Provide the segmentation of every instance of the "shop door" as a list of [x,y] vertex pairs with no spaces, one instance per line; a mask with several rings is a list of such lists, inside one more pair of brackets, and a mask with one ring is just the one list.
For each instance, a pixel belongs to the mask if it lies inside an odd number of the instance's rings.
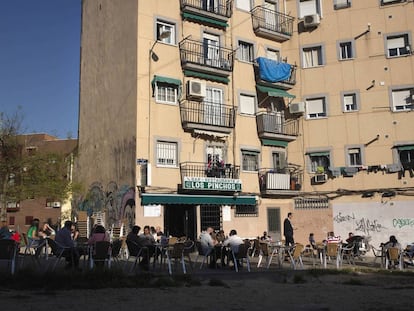
[[192,205],[166,205],[165,209],[164,228],[165,232],[164,233],[168,236],[182,237],[185,236],[190,239],[193,240],[197,239],[197,230],[196,211],[196,207]]

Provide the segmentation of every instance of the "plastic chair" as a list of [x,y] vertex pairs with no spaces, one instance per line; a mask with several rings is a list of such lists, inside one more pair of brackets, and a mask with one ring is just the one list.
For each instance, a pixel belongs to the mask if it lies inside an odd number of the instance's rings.
[[241,265],[242,263],[244,258],[246,261],[247,266],[249,273],[250,271],[250,262],[248,254],[248,251],[250,247],[250,245],[249,245],[245,243],[239,245],[237,253],[234,252],[232,248],[232,255],[236,272],[240,271],[239,270],[239,260],[241,261]]
[[204,263],[208,263],[209,259],[209,257],[211,254],[213,250],[213,248],[211,248],[207,250],[203,249],[203,248],[200,241],[196,241],[195,243],[198,253],[197,258],[196,256],[195,264],[197,264],[199,256],[200,257],[204,258],[203,259],[200,265],[200,268],[201,270],[204,264]]
[[391,265],[397,266],[399,270],[402,270],[403,268],[402,257],[402,251],[397,247],[391,247],[387,249],[386,253],[387,253],[386,257],[385,266],[386,269],[390,269],[392,267]]
[[179,261],[181,262],[183,273],[186,274],[186,267],[184,258],[184,254],[185,244],[183,243],[178,242],[173,245],[168,247],[166,250],[166,257],[168,265],[169,273],[171,276],[172,274],[172,266],[173,260],[175,264]]
[[141,258],[145,255],[148,263],[149,261],[149,251],[147,247],[142,247],[133,241],[129,240],[126,240],[129,256],[127,261],[125,262],[125,266],[129,263],[129,258],[134,257],[135,257],[135,261],[130,270],[130,272],[141,262]]
[[111,253],[111,257],[113,261],[119,263],[122,256],[121,251],[123,243],[124,242],[120,239],[117,239],[112,242]]
[[266,263],[268,262],[269,258],[269,244],[265,242],[260,242],[258,239],[254,240],[255,248],[258,252],[259,254],[259,258],[258,262],[257,267],[260,267],[263,257],[266,257]]
[[10,271],[11,275],[14,275],[15,271],[16,264],[17,248],[17,243],[13,240],[3,239],[5,240],[0,240],[0,261],[5,261],[10,267]]
[[72,258],[72,266],[74,263],[74,257],[75,255],[71,247],[65,247],[61,245],[57,242],[56,241],[49,238],[46,238],[48,244],[51,249],[52,255],[57,258],[56,259],[53,266],[52,271],[54,271],[57,265],[57,264],[62,258],[65,259],[64,255],[70,255]]
[[92,269],[96,263],[102,263],[105,265],[106,262],[108,268],[110,268],[112,259],[111,252],[111,243],[108,241],[98,241],[91,247],[90,248],[90,256],[89,260],[90,264],[90,268]]
[[328,258],[330,260],[334,258],[335,258],[336,266],[337,269],[339,269],[341,264],[341,258],[340,243],[328,243],[326,246],[326,252],[324,260],[324,268],[327,268],[327,262]]
[[299,244],[295,244],[294,248],[288,250],[288,253],[291,260],[291,264],[293,269],[295,270],[299,267],[302,269],[304,269],[302,258],[302,254],[304,249],[304,245],[297,243]]

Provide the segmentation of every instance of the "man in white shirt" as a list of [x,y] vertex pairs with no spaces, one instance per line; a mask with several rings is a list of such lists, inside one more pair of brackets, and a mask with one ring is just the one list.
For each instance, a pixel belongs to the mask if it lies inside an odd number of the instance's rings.
[[217,242],[217,241],[213,239],[211,235],[214,231],[213,227],[208,227],[207,229],[201,232],[200,237],[200,241],[204,254],[210,254],[210,267],[213,268],[216,266],[216,258],[214,250],[214,247]]

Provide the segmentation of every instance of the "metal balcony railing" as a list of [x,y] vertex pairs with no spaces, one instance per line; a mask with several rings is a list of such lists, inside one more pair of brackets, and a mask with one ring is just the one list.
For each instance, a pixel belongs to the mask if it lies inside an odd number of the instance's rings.
[[181,120],[184,128],[186,128],[188,123],[213,126],[230,128],[234,128],[235,120],[235,109],[231,106],[208,102],[201,102],[195,101],[185,100],[180,103],[180,108]]
[[256,115],[256,119],[258,132],[259,136],[265,135],[266,133],[290,136],[298,136],[299,132],[299,119],[284,120],[279,114],[265,113]]
[[225,48],[214,45],[188,39],[179,42],[181,65],[194,64],[219,69],[231,72],[233,69],[233,50]]
[[301,189],[302,181],[302,172],[295,166],[286,166],[288,167],[277,169],[270,169],[266,168],[259,170],[259,185],[261,191],[274,190],[289,190],[298,191]]
[[215,0],[211,1],[207,0],[181,0],[180,2],[182,10],[188,7],[216,14],[225,17],[229,18],[232,14],[233,0]]
[[273,32],[282,34],[286,36],[292,36],[293,31],[293,27],[294,17],[266,8],[262,6],[257,6],[251,11],[253,24],[253,30],[264,29]]
[[239,172],[240,168],[239,166],[235,166],[231,164],[226,164],[218,163],[216,164],[200,162],[184,162],[180,164],[180,168],[181,178],[183,182],[185,177],[210,177],[215,178],[238,179],[239,177]]

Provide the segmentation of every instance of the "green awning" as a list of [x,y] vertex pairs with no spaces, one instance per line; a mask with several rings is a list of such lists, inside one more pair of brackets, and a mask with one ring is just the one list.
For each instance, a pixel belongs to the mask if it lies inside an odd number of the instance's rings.
[[204,73],[194,71],[190,70],[184,70],[184,75],[187,76],[195,77],[208,80],[219,82],[227,84],[229,83],[229,79],[225,77],[215,75]]
[[269,87],[268,86],[256,85],[256,87],[259,91],[263,93],[267,93],[269,96],[276,97],[280,97],[295,98],[296,96],[289,93],[281,89]]
[[151,82],[151,83],[154,88],[155,83],[159,82],[169,84],[175,85],[179,87],[182,83],[181,80],[155,75],[154,76]]
[[185,204],[198,205],[202,204],[225,205],[256,205],[256,196],[219,196],[197,195],[166,194],[154,194],[142,193],[141,196],[141,205],[166,204]]
[[308,152],[307,154],[310,156],[328,156],[331,154],[328,152]]
[[414,150],[414,145],[406,145],[402,146],[395,146],[399,151],[403,151]]
[[228,27],[228,24],[225,22],[217,20],[205,16],[195,15],[197,14],[187,13],[186,12],[182,15],[184,19],[186,19],[195,20],[207,23],[216,25],[222,27]]
[[288,146],[288,142],[284,141],[268,139],[262,139],[262,144],[266,146],[273,146],[282,147],[286,148]]

